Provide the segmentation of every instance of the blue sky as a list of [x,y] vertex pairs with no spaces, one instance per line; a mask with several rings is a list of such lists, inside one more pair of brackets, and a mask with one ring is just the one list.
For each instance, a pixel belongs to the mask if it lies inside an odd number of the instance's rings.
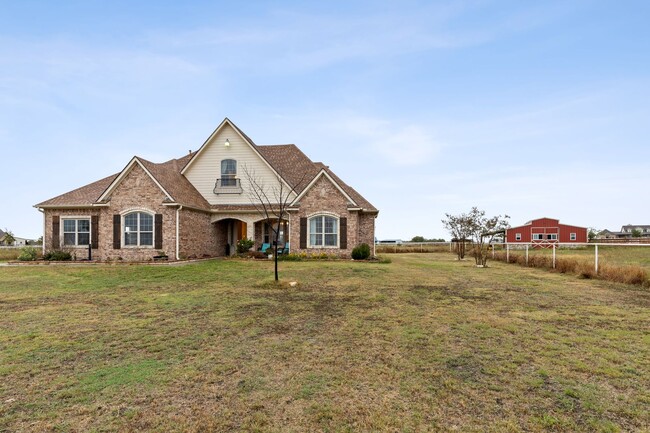
[[0,1],[0,145],[4,162],[0,171],[0,228],[8,228],[18,236],[37,237],[42,234],[42,217],[33,204],[121,170],[134,154],[159,162],[184,155],[189,149],[196,150],[226,115],[259,144],[296,143],[313,161],[323,161],[381,210],[376,226],[378,238],[447,237],[440,221],[446,213],[460,213],[476,205],[491,214],[509,214],[513,226],[541,216],[560,218],[564,223],[617,230],[622,224],[649,224],[650,138],[650,2],[635,1],[522,1],[278,2],[208,2]]

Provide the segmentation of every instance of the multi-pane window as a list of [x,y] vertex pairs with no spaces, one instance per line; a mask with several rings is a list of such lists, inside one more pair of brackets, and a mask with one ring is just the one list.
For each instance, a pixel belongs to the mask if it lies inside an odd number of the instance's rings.
[[90,242],[90,219],[63,219],[63,244],[67,246],[71,246],[88,245]]
[[237,165],[236,160],[232,159],[226,159],[221,161],[221,187],[233,186],[237,186],[236,179],[237,169]]
[[575,241],[577,238],[577,234],[575,233],[570,233],[570,239],[571,241]]
[[532,239],[535,240],[543,240],[543,234],[539,233],[536,233],[532,235]]
[[330,216],[319,215],[309,219],[309,247],[338,247],[338,219]]
[[129,246],[153,246],[153,215],[143,212],[133,212],[124,216],[124,245]]
[[515,238],[516,241],[521,241],[522,238],[521,233],[516,233]]
[[557,234],[553,233],[555,234],[547,234],[547,240],[557,240]]

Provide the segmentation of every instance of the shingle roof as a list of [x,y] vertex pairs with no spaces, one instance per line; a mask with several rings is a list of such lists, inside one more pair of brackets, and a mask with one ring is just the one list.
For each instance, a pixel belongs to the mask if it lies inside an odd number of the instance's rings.
[[344,182],[333,172],[328,167],[321,163],[316,163],[321,165],[325,170],[341,187],[364,211],[377,212],[375,211],[379,211],[370,203],[359,193],[355,189],[348,185]]
[[289,184],[294,187],[297,194],[301,193],[321,170],[325,170],[354,201],[362,208],[367,211],[374,212],[378,210],[355,190],[344,182],[325,165],[323,163],[311,161],[298,147],[293,144],[286,145],[260,145],[256,147],[260,153]]
[[256,146],[257,150],[291,187],[298,193],[302,191],[318,173],[320,170],[298,147],[293,144],[287,144],[285,145],[272,145]]
[[187,206],[200,209],[209,209],[210,206],[206,199],[201,195],[185,176],[181,175],[180,171],[194,154],[191,153],[180,159],[174,159],[160,164],[156,164],[141,158],[138,158],[143,165],[169,194],[175,202]]
[[50,199],[35,205],[35,207],[77,206],[89,206],[94,203],[119,174],[114,174],[100,180]]
[[[205,199],[180,172],[180,171],[194,154],[190,153],[184,157],[157,164],[141,158],[137,158],[140,162],[172,197],[179,204],[201,209],[209,209],[209,204]],[[36,205],[36,207],[77,206],[90,206],[96,203],[99,198],[120,174],[115,174],[98,181],[45,201]]]
[[[362,209],[376,213],[377,209],[373,206],[355,190],[344,182],[322,163],[314,163],[295,144],[275,145],[257,145],[242,131],[233,123],[227,119],[230,124],[245,138],[274,169],[299,195],[323,169]],[[174,202],[199,209],[211,210],[255,210],[254,205],[210,205],[206,200],[181,172],[197,152],[190,152],[187,156],[158,164],[138,157],[137,159],[155,179],[169,194]],[[55,207],[90,206],[96,203],[119,175],[118,173],[69,192],[37,204],[36,207]]]

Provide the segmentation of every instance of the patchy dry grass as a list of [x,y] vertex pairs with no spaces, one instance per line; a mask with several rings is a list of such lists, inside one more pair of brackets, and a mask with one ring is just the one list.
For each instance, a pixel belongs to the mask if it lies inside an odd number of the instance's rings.
[[[650,255],[650,248],[634,248],[622,247],[618,250],[605,249],[604,254],[599,254],[599,269],[596,273],[592,247],[589,254],[586,249],[573,250],[569,249],[559,249],[554,264],[551,250],[545,249],[529,249],[529,258],[526,262],[525,252],[519,249],[511,251],[508,255],[503,251],[494,252],[490,256],[495,260],[538,268],[543,268],[563,273],[572,273],[585,278],[594,278],[621,283],[650,287],[650,270],[647,266],[647,258],[644,254]],[[593,257],[588,257],[590,253]]]
[[456,262],[451,254],[395,254],[390,264],[342,262],[286,262],[281,265],[282,285],[273,283],[269,262],[225,260],[174,267],[125,266],[71,267],[60,266],[0,268],[0,431],[102,432],[107,431],[246,431],[255,432],[456,431],[473,432],[561,431],[648,431],[650,424],[650,292],[631,286],[573,278],[565,275],[495,263],[488,269],[476,269],[472,261]]
[[18,256],[19,256],[21,252],[21,248],[15,247],[17,248],[11,248],[13,247],[8,248],[7,247],[3,248],[0,248],[0,262],[5,261],[16,260]]

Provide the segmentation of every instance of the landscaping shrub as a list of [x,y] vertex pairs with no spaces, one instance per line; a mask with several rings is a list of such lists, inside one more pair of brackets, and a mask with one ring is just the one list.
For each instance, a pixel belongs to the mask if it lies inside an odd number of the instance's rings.
[[70,261],[72,258],[70,252],[59,250],[53,250],[55,251],[50,251],[45,254],[43,258],[46,260],[51,261]]
[[370,256],[370,248],[368,244],[364,243],[363,243],[352,249],[351,257],[355,260],[365,260],[369,258]]
[[21,254],[16,258],[21,261],[33,261],[37,259],[38,257],[38,250],[35,248],[30,246],[26,246],[21,249]]
[[237,242],[236,249],[237,253],[240,254],[244,254],[248,252],[253,246],[254,245],[254,241],[252,239],[244,238]]
[[316,253],[310,254],[303,252],[299,253],[291,253],[278,256],[278,260],[283,261],[292,261],[315,260],[336,260],[340,258],[335,254],[329,254],[324,252],[320,253]]
[[248,257],[250,257],[256,259],[265,259],[269,256],[265,253],[260,251],[250,251],[247,253]]

